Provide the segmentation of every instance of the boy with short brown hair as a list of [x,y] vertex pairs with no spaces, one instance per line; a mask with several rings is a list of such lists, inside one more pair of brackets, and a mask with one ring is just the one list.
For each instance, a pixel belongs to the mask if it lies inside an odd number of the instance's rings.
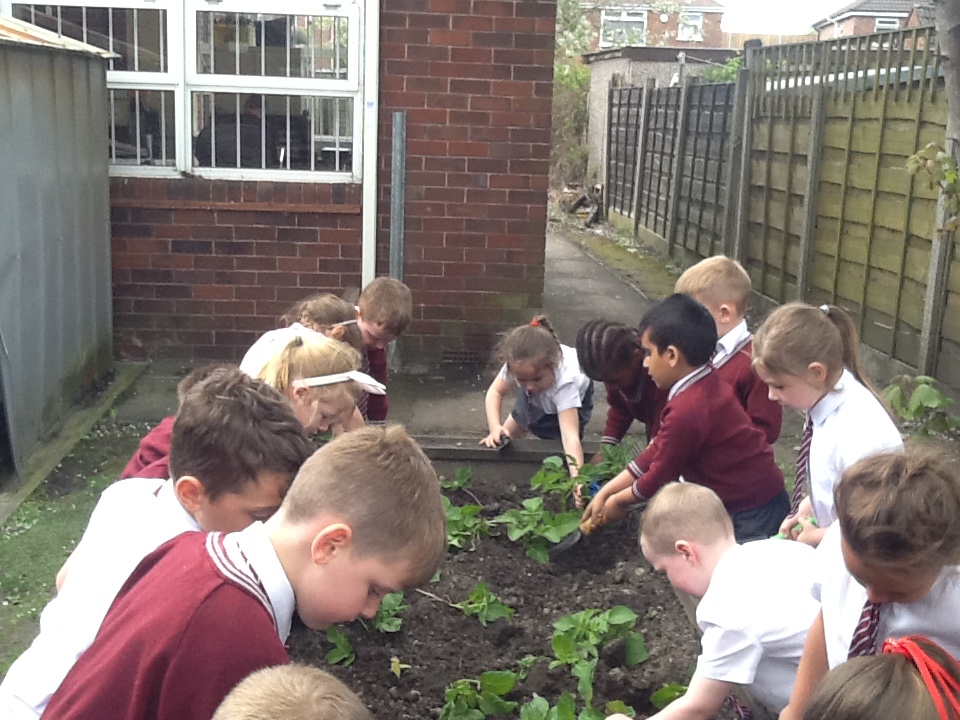
[[745,269],[737,261],[722,255],[703,259],[686,270],[676,282],[675,292],[689,295],[706,307],[716,323],[718,336],[717,350],[711,361],[712,366],[722,380],[729,384],[754,424],[763,431],[768,443],[773,444],[779,436],[782,423],[782,408],[778,402],[770,399],[767,386],[751,367],[752,336],[744,319],[751,290],[751,280]]
[[[403,333],[411,320],[413,309],[411,292],[408,286],[396,279],[387,277],[378,277],[365,287],[359,297],[357,309],[357,323],[363,339],[363,346],[361,370],[383,384],[387,386],[388,374],[386,347]],[[388,395],[372,395],[364,393],[357,405],[364,419],[369,422],[382,423],[386,421],[389,405]]]
[[41,614],[41,632],[29,649],[14,663],[0,687],[0,716],[7,720],[33,720],[42,714],[51,696],[77,660],[93,642],[108,611],[129,576],[143,559],[177,534],[198,530],[231,532],[272,516],[279,506],[295,474],[314,448],[285,398],[263,382],[248,377],[237,368],[228,365],[214,370],[185,394],[173,427],[171,469],[175,479],[132,478],[118,482],[105,490],[95,508],[81,540],[58,577],[63,586]]
[[362,617],[373,618],[385,594],[425,583],[435,572],[446,550],[445,516],[438,477],[421,449],[400,426],[367,427],[336,438],[315,453],[302,467],[280,509],[266,524],[256,523],[240,533],[185,534],[163,545],[140,564],[114,602],[93,645],[76,664],[50,702],[44,717],[48,720],[208,720],[231,689],[255,669],[289,662],[284,646],[295,608],[306,626],[316,629]]
[[342,682],[328,673],[315,667],[300,665],[281,665],[260,670],[250,675],[232,690],[214,714],[212,720],[373,720],[373,716],[358,696]]

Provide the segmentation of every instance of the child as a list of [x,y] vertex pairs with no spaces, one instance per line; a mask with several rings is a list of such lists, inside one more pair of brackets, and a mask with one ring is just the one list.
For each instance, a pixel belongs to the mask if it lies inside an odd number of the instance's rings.
[[361,333],[357,325],[356,306],[330,293],[312,295],[297,302],[280,317],[280,327],[282,328],[297,324],[318,332],[330,338],[344,342],[361,353],[363,349],[363,341]]
[[[169,478],[169,459],[171,436],[175,416],[169,416],[160,421],[140,442],[136,451],[120,475],[120,480],[137,477],[165,479]],[[184,397],[191,388],[215,370],[227,366],[216,364],[209,364],[193,370],[184,377],[177,385],[178,404],[182,402]]]
[[[408,325],[412,316],[412,296],[409,288],[399,280],[381,276],[368,284],[360,294],[357,307],[357,323],[363,338],[363,363],[361,369],[383,385],[388,383],[387,346],[401,335]],[[368,392],[360,396],[358,406],[364,419],[368,422],[381,423],[386,422],[389,406],[387,394],[375,395]]]
[[[644,364],[644,355],[636,330],[620,323],[599,319],[588,322],[578,332],[576,342],[577,356],[583,371],[591,380],[604,382],[608,409],[601,442],[605,444],[619,444],[635,419],[644,423],[648,440],[652,440],[659,428],[661,411],[667,400],[667,392],[657,388]],[[602,456],[597,455],[591,462],[598,462]]]
[[[584,429],[591,416],[593,407],[593,382],[581,371],[575,350],[560,343],[545,316],[536,316],[530,324],[515,328],[505,335],[494,353],[502,368],[486,393],[485,404],[489,433],[479,444],[491,447],[499,446],[504,436],[519,438],[530,432],[540,439],[561,439],[565,454],[570,458],[569,467],[571,476],[575,476],[584,461],[581,443]],[[517,398],[510,416],[501,424],[503,397],[513,389],[517,389]]]
[[881,655],[854,658],[828,673],[814,695],[803,720],[954,720],[960,720],[960,666],[955,659],[927,638],[916,636],[884,641]]
[[771,445],[779,438],[782,422],[782,407],[768,396],[768,388],[751,366],[751,336],[744,318],[751,289],[750,277],[738,262],[721,255],[705,259],[688,268],[677,281],[674,292],[690,295],[708,309],[716,324],[719,340],[711,364],[721,379],[731,385],[736,396],[755,425],[762,430]]
[[732,518],[737,542],[769,537],[778,530],[781,515],[789,506],[781,472],[775,463],[773,451],[762,432],[754,426],[726,383],[719,379],[708,364],[717,343],[716,326],[708,311],[690,296],[675,294],[655,304],[642,318],[639,329],[647,370],[659,389],[668,391],[668,401],[661,414],[660,429],[646,449],[623,471],[605,485],[587,507],[582,521],[594,526],[623,518],[629,507],[651,497],[660,487],[683,476],[685,480],[708,486],[718,493]]
[[790,514],[781,524],[780,533],[816,546],[836,516],[833,506],[833,487],[845,469],[862,458],[878,452],[903,448],[901,437],[860,364],[858,332],[848,314],[839,307],[825,305],[818,308],[800,303],[791,303],[775,309],[760,327],[754,339],[753,363],[759,376],[769,387],[769,397],[786,406],[806,413],[805,429],[798,456],[796,484]]
[[68,561],[59,594],[45,607],[40,619],[40,633],[28,650],[12,665],[0,689],[0,716],[6,720],[37,719],[75,661],[91,645],[114,598],[140,561],[167,540],[186,531],[234,531],[271,516],[277,510],[297,470],[314,449],[284,397],[263,383],[247,377],[236,368],[220,367],[186,393],[172,431],[170,465],[175,481],[137,478],[120,481],[103,492],[81,540]]
[[126,720],[208,720],[232,688],[249,674],[261,668],[289,662],[284,646],[295,609],[307,627],[318,629],[361,617],[373,618],[385,594],[426,583],[438,568],[446,548],[445,515],[438,478],[425,454],[399,425],[382,428],[364,428],[327,443],[303,465],[278,512],[264,524],[255,523],[240,533],[187,533],[161,546],[141,563],[127,581],[104,620],[101,632],[55,693],[44,716],[47,720],[101,719]]
[[[820,607],[809,594],[813,581],[815,551],[801,544],[767,539],[738,546],[734,538],[732,524],[719,497],[710,489],[690,483],[670,483],[659,490],[650,501],[642,519],[640,538],[641,551],[657,572],[665,572],[673,587],[701,599],[696,610],[697,623],[702,632],[702,650],[686,694],[652,717],[658,720],[677,718],[707,720],[712,717],[736,685],[745,685],[754,699],[776,714],[788,703],[807,632]],[[744,592],[744,581],[751,577],[750,589]]]
[[911,446],[905,451],[896,451],[870,456],[848,468],[834,490],[838,521],[827,532],[817,552],[819,571],[812,592],[822,605],[809,633],[792,698],[780,718],[792,720],[802,717],[813,693],[829,668],[837,667],[849,658],[877,652],[877,638],[899,638],[909,635],[925,635],[955,657],[960,656],[960,622],[956,613],[960,603],[960,479],[951,456]]
[[386,390],[369,376],[356,371],[360,364],[360,354],[344,343],[331,340],[298,324],[272,331],[262,336],[248,352],[240,366],[241,370],[263,380],[286,396],[308,433],[331,431],[336,434],[363,426],[362,419],[357,412],[357,399],[363,391],[382,393]]
[[226,697],[211,720],[373,720],[373,716],[354,692],[338,679],[318,668],[301,665],[281,665],[256,671],[241,682]]

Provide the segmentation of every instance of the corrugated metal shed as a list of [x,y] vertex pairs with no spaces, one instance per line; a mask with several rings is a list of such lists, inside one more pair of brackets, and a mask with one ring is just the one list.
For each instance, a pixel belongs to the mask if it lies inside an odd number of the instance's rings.
[[107,122],[106,55],[104,51],[6,17],[0,19],[0,244],[0,454],[0,459],[19,465],[45,435],[55,428],[77,401],[112,366],[112,327]]

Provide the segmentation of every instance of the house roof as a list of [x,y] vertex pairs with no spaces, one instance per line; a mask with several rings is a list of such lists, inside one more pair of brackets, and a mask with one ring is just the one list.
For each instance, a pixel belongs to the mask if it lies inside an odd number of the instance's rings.
[[857,0],[813,24],[814,29],[818,30],[830,24],[850,17],[861,16],[875,16],[879,15],[888,16],[908,17],[917,0]]
[[80,52],[105,58],[115,58],[120,56],[115,53],[86,43],[63,36],[35,25],[6,16],[0,16],[0,43],[8,44],[45,47],[76,52]]
[[932,0],[926,0],[919,2],[914,2],[912,11],[915,15],[920,25],[933,25],[935,22],[935,9]]
[[586,64],[591,64],[601,61],[615,59],[625,59],[637,62],[677,62],[679,53],[685,53],[686,62],[693,64],[705,61],[713,63],[722,63],[739,54],[739,50],[727,48],[640,46],[624,46],[626,47],[611,48],[584,54],[582,58]]

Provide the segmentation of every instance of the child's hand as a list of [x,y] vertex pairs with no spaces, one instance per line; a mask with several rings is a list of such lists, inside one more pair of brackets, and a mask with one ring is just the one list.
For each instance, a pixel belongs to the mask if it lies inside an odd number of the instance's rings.
[[573,496],[575,507],[578,509],[582,509],[584,506],[584,502],[582,494],[584,483],[579,483],[573,487]]
[[496,448],[500,446],[501,442],[504,437],[509,437],[509,435],[502,426],[489,434],[478,443],[481,445],[492,448]]
[[819,545],[826,530],[817,526],[814,518],[798,517],[798,523],[801,527],[800,531],[795,531],[795,539],[799,542],[809,545],[815,548]]

